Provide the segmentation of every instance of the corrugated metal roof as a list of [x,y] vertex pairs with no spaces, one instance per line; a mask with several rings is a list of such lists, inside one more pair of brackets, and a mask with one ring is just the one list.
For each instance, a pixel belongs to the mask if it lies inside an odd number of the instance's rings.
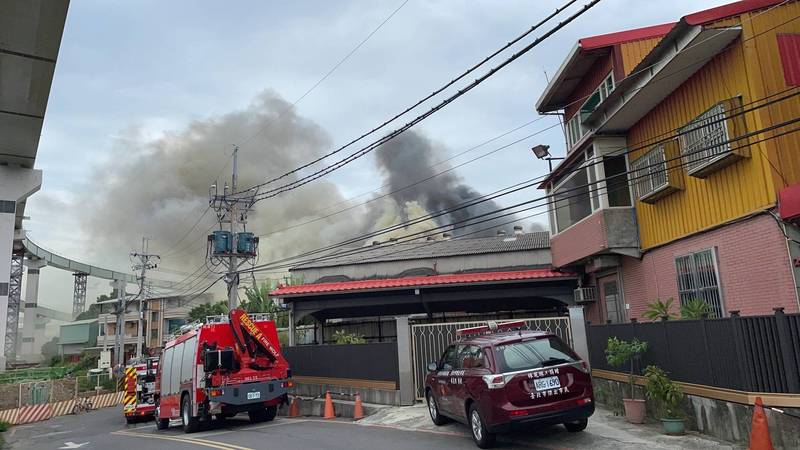
[[[318,261],[296,266],[292,270],[321,267],[329,267],[358,264],[365,264],[378,262],[436,258],[441,257],[484,254],[536,250],[549,248],[549,232],[535,232],[516,235],[477,238],[457,239],[427,242],[385,243],[356,254],[337,257],[334,255],[321,257]],[[341,252],[350,252],[357,249],[350,248]]]
[[549,269],[534,269],[520,271],[488,272],[442,275],[354,281],[310,284],[291,286],[281,286],[269,294],[272,296],[281,297],[297,295],[361,291],[383,289],[416,288],[460,284],[468,284],[492,282],[515,281],[556,278],[574,278],[574,274],[570,272],[560,271]]

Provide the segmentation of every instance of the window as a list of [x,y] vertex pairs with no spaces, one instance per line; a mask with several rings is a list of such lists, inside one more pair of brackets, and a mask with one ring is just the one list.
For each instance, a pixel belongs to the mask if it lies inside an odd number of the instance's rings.
[[455,345],[448,347],[443,355],[438,368],[445,370],[450,370],[458,368],[458,350]]
[[577,113],[566,123],[566,131],[567,145],[568,149],[571,148],[580,140],[584,133],[584,129],[581,124],[580,115],[581,114]]
[[591,214],[592,210],[588,181],[587,170],[578,170],[553,190],[553,197],[554,202],[551,206],[554,210],[555,223],[557,232],[561,232],[572,225]]
[[632,175],[634,183],[635,194],[638,199],[646,198],[668,186],[668,181],[667,168],[665,154],[665,149],[663,145],[658,145],[631,163]]
[[615,87],[613,74],[613,70],[600,84],[594,92],[589,97],[580,108],[580,113],[581,121],[583,121],[601,104],[606,100]]
[[463,346],[458,356],[461,364],[460,367],[465,369],[470,368],[484,368],[485,365],[483,357],[483,353],[480,347],[472,345]]
[[499,372],[514,372],[578,361],[581,359],[562,341],[556,337],[550,337],[523,342],[496,346],[495,354]]
[[626,206],[631,206],[631,202],[630,193],[628,185],[626,160],[624,155],[619,155],[615,156],[604,156],[603,161],[609,206],[613,207]]
[[680,129],[681,152],[690,175],[712,164],[717,160],[731,153],[731,149],[726,122],[726,111],[723,103],[719,103],[696,118]]
[[684,305],[694,299],[699,299],[704,301],[708,304],[711,317],[723,317],[724,313],[719,282],[716,253],[714,249],[709,249],[676,258],[677,279],[680,304]]

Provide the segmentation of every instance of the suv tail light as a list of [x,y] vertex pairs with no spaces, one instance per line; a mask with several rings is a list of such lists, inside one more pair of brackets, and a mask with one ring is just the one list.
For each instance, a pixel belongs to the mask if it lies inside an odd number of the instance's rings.
[[589,366],[587,362],[582,360],[581,361],[574,363],[573,366],[580,370],[582,372],[588,374],[590,374],[591,371]]
[[499,389],[505,387],[506,381],[503,375],[483,375],[483,379],[489,389]]

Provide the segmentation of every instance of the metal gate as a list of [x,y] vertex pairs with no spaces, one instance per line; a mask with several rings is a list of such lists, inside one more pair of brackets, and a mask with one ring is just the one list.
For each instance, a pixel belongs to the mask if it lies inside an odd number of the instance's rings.
[[[487,324],[487,320],[475,320],[477,321],[422,324],[411,324],[413,373],[417,400],[422,400],[424,396],[424,384],[427,371],[427,363],[438,361],[446,347],[457,340],[456,333],[458,329],[478,326]],[[513,320],[524,320],[526,324],[525,330],[548,331],[559,336],[572,346],[572,340],[569,317],[552,317],[550,318],[533,318],[509,319]]]

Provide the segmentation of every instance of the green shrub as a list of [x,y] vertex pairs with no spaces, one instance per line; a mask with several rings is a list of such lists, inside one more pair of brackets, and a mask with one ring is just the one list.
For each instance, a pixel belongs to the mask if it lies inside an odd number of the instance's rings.
[[612,366],[618,368],[629,362],[629,386],[631,399],[635,399],[634,378],[634,364],[648,348],[648,343],[635,338],[629,342],[624,340],[621,340],[616,337],[610,337],[607,342],[607,346],[605,351],[607,362]]
[[10,424],[7,422],[0,420],[0,432],[4,432],[8,430],[10,428]]
[[365,338],[354,333],[348,333],[343,330],[339,330],[334,333],[334,340],[336,344],[362,344],[366,343]]
[[681,313],[681,318],[685,320],[700,319],[704,315],[710,313],[710,307],[707,302],[696,298],[689,301],[680,307]]
[[657,299],[647,305],[647,309],[643,315],[644,317],[653,321],[660,320],[665,320],[676,319],[677,316],[671,312],[672,306],[674,299],[669,297],[666,301],[664,301]]
[[680,408],[684,395],[677,384],[669,379],[665,371],[658,367],[650,364],[645,370],[644,374],[646,381],[646,394],[647,398],[658,402],[663,409],[666,419],[679,419],[684,417],[684,413]]

